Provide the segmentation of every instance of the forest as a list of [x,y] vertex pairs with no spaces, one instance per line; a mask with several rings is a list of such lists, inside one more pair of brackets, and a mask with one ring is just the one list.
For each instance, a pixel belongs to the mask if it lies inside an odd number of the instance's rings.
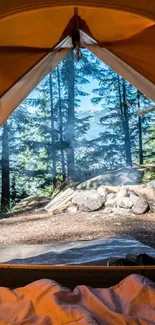
[[[155,105],[149,99],[93,55],[86,50],[82,50],[82,56],[79,62],[76,61],[75,53],[69,54],[55,69],[52,73],[48,75],[14,112],[0,130],[0,191],[1,211],[10,209],[22,199],[33,194],[44,195],[51,195],[58,181],[62,182],[68,179],[78,182],[106,171],[136,164],[155,163],[155,110],[143,116],[137,114],[138,110]],[[92,110],[85,106],[89,96]]]

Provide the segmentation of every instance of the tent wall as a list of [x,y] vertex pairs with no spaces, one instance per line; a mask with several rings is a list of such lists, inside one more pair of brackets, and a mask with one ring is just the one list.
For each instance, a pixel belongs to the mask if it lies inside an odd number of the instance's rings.
[[35,266],[29,265],[25,266],[5,265],[0,265],[0,286],[12,288],[21,287],[26,285],[34,281],[41,279],[51,279],[56,281],[64,286],[72,289],[78,285],[85,285],[93,287],[109,287],[117,284],[126,277],[131,274],[139,274],[143,275],[147,277],[151,280],[155,282],[155,267],[148,267],[150,266],[142,267],[105,267],[91,266],[87,267],[83,266],[71,266],[67,267],[51,266]]
[[112,53],[106,49],[99,47],[101,46],[95,45],[85,44],[86,48],[99,58],[102,61],[110,67],[117,73],[125,79],[131,84],[153,101],[155,101],[155,85],[148,80],[135,70]]
[[29,94],[40,82],[47,74],[53,71],[53,70],[58,64],[66,55],[70,50],[71,49],[61,49],[61,50],[50,53],[42,60],[27,74],[16,84],[4,95],[0,101],[0,124],[4,123],[6,119],[13,111]]

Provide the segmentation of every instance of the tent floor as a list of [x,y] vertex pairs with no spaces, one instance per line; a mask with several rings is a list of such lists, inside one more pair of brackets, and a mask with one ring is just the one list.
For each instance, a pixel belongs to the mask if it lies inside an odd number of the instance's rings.
[[103,266],[107,264],[107,260],[112,257],[122,257],[129,253],[135,254],[146,253],[154,257],[155,257],[155,249],[145,245],[136,240],[126,236],[125,237],[113,238],[110,239],[106,238],[65,243],[55,243],[40,245],[18,245],[0,246],[0,263],[14,264],[45,265],[101,265]]

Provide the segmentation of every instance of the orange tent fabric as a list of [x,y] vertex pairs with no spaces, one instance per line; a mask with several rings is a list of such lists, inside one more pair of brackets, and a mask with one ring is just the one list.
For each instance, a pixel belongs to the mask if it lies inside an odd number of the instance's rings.
[[[69,0],[6,0],[0,2],[0,103],[0,124],[4,123],[7,118],[17,106],[21,100],[27,96],[27,92],[18,98],[18,94],[17,87],[13,97],[19,100],[7,97],[14,92],[13,88],[52,51],[58,46],[57,51],[61,51],[62,46],[59,43],[68,37],[72,38],[78,25],[79,30],[89,35],[98,46],[107,50],[140,75],[148,81],[146,88],[146,95],[150,96],[149,87],[151,87],[151,93],[155,93],[155,60],[154,62],[155,52],[154,36],[155,34],[155,1],[153,0],[118,0]],[[155,95],[150,97],[155,101]],[[32,83],[32,88],[36,85]],[[75,16],[75,7],[77,13]],[[72,43],[69,48],[72,49]],[[142,83],[139,80],[138,84]]]

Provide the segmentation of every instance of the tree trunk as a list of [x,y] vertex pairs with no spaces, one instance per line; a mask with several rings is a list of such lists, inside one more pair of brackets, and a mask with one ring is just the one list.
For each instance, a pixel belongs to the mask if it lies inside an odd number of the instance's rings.
[[130,135],[129,128],[129,124],[128,109],[126,97],[126,89],[125,80],[123,80],[123,99],[124,115],[124,126],[125,142],[125,147],[126,159],[126,163],[128,166],[132,166],[131,148]]
[[68,88],[68,109],[67,128],[66,139],[68,144],[67,155],[67,172],[69,177],[74,178],[74,116],[74,81],[74,54],[72,59],[70,56],[67,57],[66,62],[66,68],[67,72],[66,76]]
[[121,82],[119,74],[117,77],[118,83],[118,88],[119,100],[120,108],[121,116],[122,126],[124,122],[123,113],[123,106],[122,101],[121,86]]
[[3,210],[7,210],[8,207],[9,209],[10,203],[10,179],[9,160],[9,150],[8,131],[8,126],[7,122],[6,122],[3,127],[2,138],[2,162],[1,166],[2,172],[2,184],[1,203],[1,209]]
[[63,139],[63,127],[62,114],[62,110],[61,93],[60,76],[59,68],[57,65],[57,70],[58,86],[58,103],[59,111],[59,115],[60,129],[59,127],[60,137],[61,156],[61,160],[62,170],[63,180],[65,180],[66,173],[65,170],[65,160],[64,156]]
[[54,117],[53,110],[54,112],[53,99],[53,86],[52,73],[50,73],[49,77],[50,93],[50,110],[51,126],[51,143],[52,157],[53,173],[54,176],[56,176],[56,154],[54,145],[55,145],[54,128]]
[[[139,164],[142,165],[143,165],[143,150],[142,135],[142,116],[138,116],[138,126],[139,142]],[[138,109],[140,109],[140,93],[137,89],[137,97],[138,105]]]
[[16,196],[16,177],[14,173],[13,175],[12,180],[11,184],[12,182],[11,186],[11,190],[10,199],[14,202],[15,202]]

